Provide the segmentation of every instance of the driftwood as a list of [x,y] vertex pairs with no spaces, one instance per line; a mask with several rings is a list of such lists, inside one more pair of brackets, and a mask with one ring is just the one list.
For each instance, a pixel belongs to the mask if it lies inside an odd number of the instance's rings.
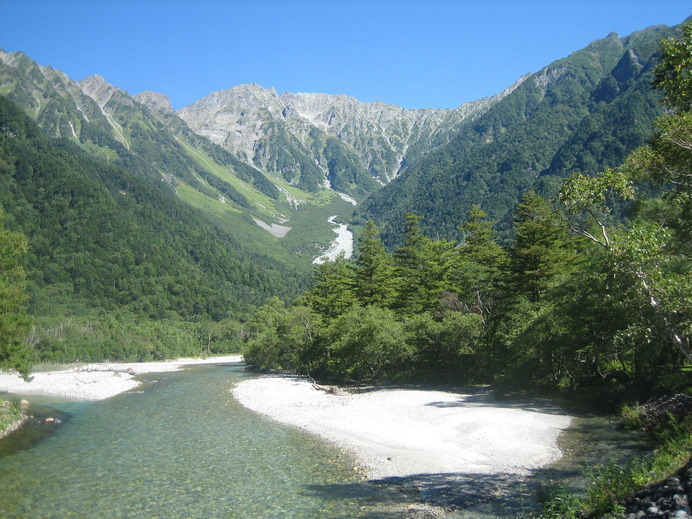
[[319,384],[309,375],[306,377],[311,381],[311,385],[314,389],[325,392],[326,394],[335,395],[342,395],[345,393],[341,389],[336,386],[324,386]]
[[126,373],[132,375],[136,375],[134,369],[130,367],[126,368],[104,368],[89,367],[83,368],[78,370],[78,372],[105,372],[122,373]]

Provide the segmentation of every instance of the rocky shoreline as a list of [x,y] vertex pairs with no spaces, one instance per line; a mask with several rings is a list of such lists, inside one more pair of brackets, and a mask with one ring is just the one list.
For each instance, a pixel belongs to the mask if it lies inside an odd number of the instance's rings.
[[526,476],[536,469],[551,463],[563,456],[557,444],[560,433],[570,425],[571,418],[567,413],[545,401],[524,402],[522,406],[495,401],[486,389],[456,392],[398,388],[394,389],[374,388],[361,392],[326,391],[305,378],[272,376],[243,381],[233,388],[233,395],[244,406],[279,422],[294,426],[330,441],[353,455],[358,462],[358,470],[372,480],[436,474],[510,475]]
[[624,519],[692,519],[692,456],[687,464],[676,473],[661,481],[648,486],[628,497],[625,502],[625,512]]

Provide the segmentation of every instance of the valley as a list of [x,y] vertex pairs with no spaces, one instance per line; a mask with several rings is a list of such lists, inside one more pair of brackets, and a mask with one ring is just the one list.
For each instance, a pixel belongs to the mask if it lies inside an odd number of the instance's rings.
[[[325,93],[290,93],[250,82],[218,90],[176,111],[165,93],[146,91],[132,95],[97,74],[78,80],[23,53],[0,51],[0,368],[27,378],[35,367],[100,362],[146,362],[242,353],[244,364],[201,369],[212,381],[186,373],[166,378],[161,401],[155,385],[140,394],[155,403],[179,397],[178,379],[202,395],[211,383],[218,397],[206,409],[215,417],[227,405],[260,436],[268,435],[296,461],[281,465],[254,438],[246,444],[260,455],[243,458],[242,464],[265,463],[270,480],[278,469],[288,486],[275,486],[279,518],[283,499],[300,513],[303,494],[311,488],[308,516],[324,506],[323,495],[347,516],[370,499],[388,499],[370,486],[356,485],[343,459],[324,471],[330,483],[315,483],[310,460],[301,459],[301,448],[317,449],[320,468],[333,453],[303,436],[263,425],[226,392],[219,397],[219,381],[253,378],[243,370],[301,375],[304,387],[333,396],[347,388],[365,399],[383,390],[471,388],[423,405],[444,409],[486,405],[532,417],[540,410],[552,424],[550,448],[570,421],[544,402],[566,398],[613,417],[618,412],[624,426],[657,436],[653,455],[622,467],[615,463],[596,470],[578,497],[562,486],[546,483],[541,511],[527,517],[555,518],[610,517],[630,506],[633,492],[681,469],[690,453],[692,286],[691,106],[692,20],[681,25],[654,26],[623,36],[613,33],[517,79],[500,93],[452,108],[408,108]],[[168,452],[156,462],[189,466],[184,485],[222,500],[214,481],[232,473],[233,442],[196,419],[195,434],[224,459],[222,475],[207,477],[206,464],[191,464],[176,456],[197,457],[191,450]],[[113,434],[87,415],[107,409],[149,424],[148,410],[126,411],[139,393],[132,392],[93,408],[74,406],[75,415],[105,439]],[[141,516],[153,513],[162,495],[176,495],[178,485],[142,485],[126,470],[119,489],[144,488],[143,503],[131,504]],[[74,440],[57,434],[55,441],[73,445],[68,458],[56,457],[58,467],[79,454],[85,434],[77,426]],[[451,468],[413,480],[447,491]],[[241,482],[236,497],[250,511],[266,482],[263,475],[250,496]],[[123,424],[146,445],[153,439],[127,417]],[[140,475],[150,483],[169,468],[158,466]],[[66,486],[80,493],[76,509],[84,505],[83,487],[70,480]],[[343,480],[358,494],[352,503],[339,486]],[[167,415],[164,411],[155,429],[165,435]],[[191,510],[171,499],[166,510]],[[30,514],[32,504],[23,499],[19,514]],[[502,432],[508,421],[499,420],[492,432]],[[89,446],[97,466],[107,466]],[[453,502],[440,513],[462,509]],[[470,457],[484,450],[480,440]],[[515,488],[512,476],[501,487]]]

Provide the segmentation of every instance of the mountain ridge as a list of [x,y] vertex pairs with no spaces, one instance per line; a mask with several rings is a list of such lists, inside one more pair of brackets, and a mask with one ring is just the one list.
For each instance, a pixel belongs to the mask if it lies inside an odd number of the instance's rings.
[[357,210],[356,221],[374,219],[382,228],[387,242],[391,247],[401,242],[400,230],[403,212],[411,212],[423,217],[422,229],[452,240],[463,239],[457,228],[465,219],[472,204],[480,205],[498,224],[500,235],[505,242],[511,238],[513,206],[526,191],[533,189],[548,198],[555,195],[562,180],[574,171],[591,174],[619,165],[629,152],[645,142],[652,133],[655,119],[662,114],[658,94],[651,89],[652,72],[659,41],[680,29],[658,26],[621,38],[612,34],[570,54],[527,76],[516,89],[470,125],[463,126],[449,143],[424,157],[400,176],[367,199]]
[[[499,94],[468,103],[452,109],[409,109],[382,102],[366,103],[342,94],[336,95],[320,93],[279,93],[273,88],[264,88],[254,82],[214,92],[175,112],[196,132],[225,147],[254,166],[266,170],[272,166],[257,150],[263,148],[265,141],[272,139],[270,124],[277,124],[297,138],[302,152],[311,157],[328,178],[331,171],[325,161],[320,159],[321,151],[314,143],[314,134],[321,132],[345,145],[347,154],[355,154],[360,164],[382,186],[397,176],[405,165],[414,161],[416,157],[446,142],[456,126],[480,113],[516,88],[516,83]],[[277,173],[285,172],[279,167]]]
[[[590,173],[616,162],[650,133],[657,109],[646,81],[658,41],[675,29],[657,25],[621,38],[614,32],[518,80],[500,93],[449,109],[409,109],[381,102],[366,103],[345,95],[279,92],[254,83],[218,90],[179,110],[173,110],[167,95],[146,91],[132,96],[95,75],[76,82],[48,66],[37,66],[25,54],[0,52],[0,92],[9,95],[53,136],[74,139],[90,152],[140,170],[153,179],[164,179],[175,191],[229,229],[256,224],[257,219],[294,228],[293,235],[302,231],[289,220],[312,204],[324,205],[337,194],[358,203],[356,223],[370,217],[392,229],[403,210],[434,216],[439,222],[427,224],[427,230],[445,228],[444,234],[453,238],[452,227],[464,220],[470,201],[497,207],[489,212],[502,222],[504,237],[511,227],[511,206],[530,187],[548,195],[566,174],[578,166]],[[633,108],[644,117],[627,117]]]

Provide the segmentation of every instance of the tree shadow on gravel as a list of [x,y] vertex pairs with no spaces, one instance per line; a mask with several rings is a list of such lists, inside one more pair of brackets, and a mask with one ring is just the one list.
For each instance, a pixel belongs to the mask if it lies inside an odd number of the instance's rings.
[[521,409],[548,414],[563,415],[568,414],[561,402],[557,404],[553,398],[532,395],[522,396],[513,395],[509,396],[498,394],[489,386],[477,386],[457,387],[426,385],[386,385],[359,386],[344,387],[342,389],[349,393],[357,395],[385,391],[409,390],[438,391],[446,393],[458,394],[458,400],[451,401],[432,401],[425,405],[443,408],[478,406]]
[[448,408],[476,406],[491,407],[507,409],[519,409],[546,414],[563,415],[569,414],[563,407],[554,403],[548,399],[542,398],[497,398],[488,392],[475,394],[460,394],[458,400],[454,401],[431,402],[425,405],[443,408]]

